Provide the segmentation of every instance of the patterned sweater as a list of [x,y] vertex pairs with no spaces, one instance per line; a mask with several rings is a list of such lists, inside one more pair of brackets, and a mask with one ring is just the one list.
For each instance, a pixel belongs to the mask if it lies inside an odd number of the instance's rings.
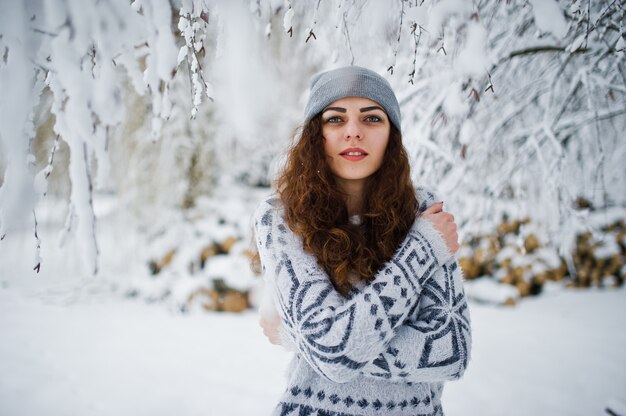
[[[470,319],[462,284],[461,270],[436,229],[428,221],[418,217],[391,260],[383,265],[373,281],[353,291],[346,297],[338,293],[312,254],[304,252],[300,238],[293,233],[286,224],[280,199],[274,196],[262,202],[255,212],[255,236],[266,281],[282,323],[282,338],[294,347],[296,354],[290,366],[288,386],[275,410],[274,415],[443,415],[440,401],[444,381],[460,378],[468,364],[471,342]],[[418,189],[421,212],[434,202],[434,194]]]

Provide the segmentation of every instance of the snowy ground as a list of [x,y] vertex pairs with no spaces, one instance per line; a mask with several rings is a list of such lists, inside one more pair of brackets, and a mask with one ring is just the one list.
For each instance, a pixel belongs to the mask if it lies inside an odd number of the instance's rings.
[[[283,376],[290,355],[266,342],[258,326],[256,312],[237,315],[195,312],[185,315],[172,313],[162,306],[105,294],[79,297],[67,304],[30,296],[11,288],[1,288],[0,297],[0,414],[9,416],[58,415],[268,415],[284,385]],[[626,400],[626,288],[617,290],[563,291],[528,300],[511,309],[471,304],[474,334],[473,358],[463,380],[447,384],[443,399],[446,415],[602,415],[609,400]]]
[[[251,278],[247,267],[218,262],[191,276],[185,274],[189,261],[203,243],[233,234],[247,241],[248,217],[260,196],[248,190],[230,191],[219,198],[219,208],[207,202],[198,210],[206,215],[192,222],[175,217],[160,216],[163,232],[136,233],[136,225],[123,217],[116,201],[99,198],[96,205],[99,222],[100,275],[85,277],[81,243],[72,239],[62,250],[57,243],[64,216],[54,207],[38,210],[42,265],[40,274],[33,273],[35,240],[31,231],[10,235],[0,244],[0,416],[133,415],[252,416],[269,414],[283,390],[285,371],[290,355],[266,341],[257,323],[257,314],[253,310],[237,316],[193,310],[181,315],[178,298],[185,299],[185,287],[207,283],[213,274],[230,270],[229,282],[244,284]],[[603,415],[607,402],[626,402],[626,288],[611,290],[551,290],[535,298],[525,299],[511,309],[471,303],[474,339],[472,360],[463,380],[448,384],[442,400],[447,415],[513,416],[530,415]],[[146,266],[148,258],[165,252],[175,242],[181,249],[168,273],[151,276]],[[136,298],[124,298],[132,289],[140,291]],[[173,294],[160,300],[170,288]]]

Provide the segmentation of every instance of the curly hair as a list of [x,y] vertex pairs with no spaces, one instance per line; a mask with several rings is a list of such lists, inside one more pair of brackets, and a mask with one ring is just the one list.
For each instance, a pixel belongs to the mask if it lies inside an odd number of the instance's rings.
[[336,289],[343,295],[347,295],[353,287],[352,275],[361,281],[370,282],[383,264],[391,259],[398,246],[407,234],[417,215],[418,202],[410,176],[410,167],[408,157],[403,145],[400,131],[392,124],[388,143],[381,167],[367,180],[364,189],[360,226],[350,223],[345,194],[338,187],[326,159],[322,129],[321,115],[317,115],[301,128],[301,133],[290,150],[286,165],[276,181],[276,188],[284,206],[287,224],[294,233],[302,238],[303,248],[317,258],[319,264],[328,274]]

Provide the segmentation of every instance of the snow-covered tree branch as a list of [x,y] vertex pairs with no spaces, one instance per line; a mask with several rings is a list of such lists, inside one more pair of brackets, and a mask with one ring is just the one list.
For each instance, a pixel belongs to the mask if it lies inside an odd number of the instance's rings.
[[[502,214],[529,215],[544,224],[548,239],[564,247],[574,222],[584,221],[584,213],[574,212],[573,201],[582,195],[598,207],[626,204],[626,173],[623,168],[626,146],[622,138],[626,125],[625,8],[621,1],[553,0],[478,1],[452,0],[399,0],[388,2],[361,0],[280,1],[254,0],[237,2],[205,1],[52,0],[0,3],[0,237],[9,238],[14,230],[35,228],[37,201],[47,194],[52,171],[68,156],[69,205],[64,236],[79,238],[90,270],[97,271],[97,219],[93,209],[94,192],[115,182],[114,191],[137,206],[151,207],[166,204],[189,208],[200,191],[191,180],[201,171],[214,178],[220,160],[241,170],[250,183],[267,183],[268,160],[284,147],[300,119],[310,74],[334,65],[360,64],[387,74],[402,103],[404,139],[413,163],[415,179],[445,195],[468,233],[490,224]],[[53,126],[43,160],[37,163],[37,129],[48,121]]]
[[[53,168],[50,162],[40,174],[34,171],[30,147],[34,137],[33,116],[44,88],[50,92],[53,100],[50,110],[54,117],[54,132],[70,147],[69,169],[71,185],[70,206],[65,230],[67,234],[76,234],[83,244],[86,262],[95,274],[97,267],[96,220],[93,209],[93,184],[105,181],[109,174],[110,161],[108,151],[110,128],[118,126],[125,118],[124,83],[129,80],[136,93],[150,97],[153,139],[160,137],[163,123],[171,117],[170,85],[177,67],[186,55],[193,81],[193,116],[202,100],[198,95],[211,88],[208,82],[198,87],[198,80],[203,78],[196,55],[203,47],[203,26],[199,25],[197,17],[206,15],[203,2],[184,1],[179,7],[181,18],[181,29],[186,41],[182,49],[178,47],[172,23],[174,11],[168,0],[142,1],[109,0],[101,1],[2,2],[0,14],[0,46],[4,57],[0,67],[0,84],[2,88],[0,134],[4,166],[3,183],[0,189],[0,234],[5,235],[29,222],[36,200],[46,193],[46,180]],[[186,43],[193,42],[191,52]]]

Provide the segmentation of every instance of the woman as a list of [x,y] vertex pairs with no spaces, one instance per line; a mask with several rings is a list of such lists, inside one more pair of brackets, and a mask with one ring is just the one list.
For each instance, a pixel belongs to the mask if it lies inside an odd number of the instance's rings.
[[401,141],[399,104],[388,82],[378,74],[365,68],[350,66],[325,72],[313,77],[301,135],[290,152],[286,166],[277,182],[277,194],[262,202],[255,212],[255,234],[261,263],[279,320],[263,319],[261,323],[270,340],[296,351],[289,373],[288,386],[275,410],[277,415],[443,415],[440,401],[444,381],[461,377],[468,362],[471,336],[468,310],[463,291],[461,271],[452,254],[458,249],[456,227],[450,214],[444,213],[432,194],[412,187],[408,159]]

